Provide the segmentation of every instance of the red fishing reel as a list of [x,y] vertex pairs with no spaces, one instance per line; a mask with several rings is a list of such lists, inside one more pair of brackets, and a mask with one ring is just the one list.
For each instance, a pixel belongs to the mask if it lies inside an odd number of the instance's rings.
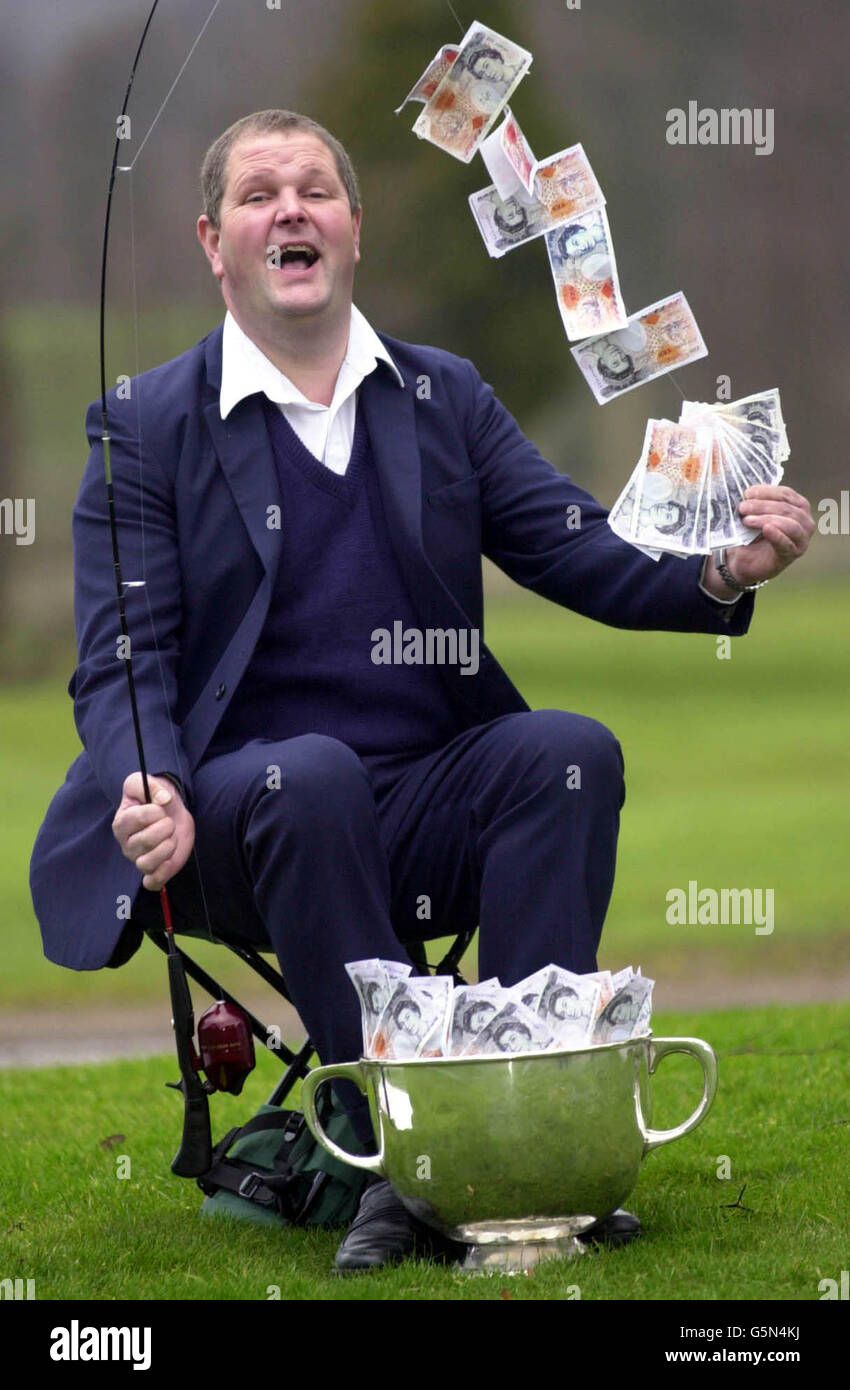
[[246,1077],[256,1064],[253,1038],[247,1016],[238,1006],[220,1000],[208,1008],[198,1021],[197,1032],[200,1055],[200,1068],[205,1072],[209,1088],[238,1095],[241,1091]]

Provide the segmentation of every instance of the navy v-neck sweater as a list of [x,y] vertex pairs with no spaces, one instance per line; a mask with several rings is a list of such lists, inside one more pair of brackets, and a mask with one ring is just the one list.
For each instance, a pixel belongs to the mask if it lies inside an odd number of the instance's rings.
[[339,739],[360,755],[424,754],[439,748],[465,727],[437,666],[374,663],[372,632],[402,622],[405,629],[422,625],[409,599],[392,546],[364,415],[358,406],[351,458],[345,475],[335,474],[312,455],[275,405],[264,398],[264,409],[280,482],[282,547],[275,588],[261,637],[206,756],[228,752],[254,738],[283,739],[315,731]]

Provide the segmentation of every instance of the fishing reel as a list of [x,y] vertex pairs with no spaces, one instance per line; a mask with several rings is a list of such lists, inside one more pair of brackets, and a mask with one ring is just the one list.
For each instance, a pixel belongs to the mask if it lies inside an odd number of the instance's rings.
[[198,1020],[197,1033],[200,1056],[197,1066],[206,1074],[205,1090],[210,1091],[224,1091],[236,1095],[241,1093],[246,1077],[255,1066],[255,1054],[253,1038],[247,1016],[241,1008],[222,1000],[210,1006]]

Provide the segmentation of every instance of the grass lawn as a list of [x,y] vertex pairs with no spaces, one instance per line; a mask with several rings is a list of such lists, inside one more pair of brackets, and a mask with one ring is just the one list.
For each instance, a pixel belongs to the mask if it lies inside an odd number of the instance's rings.
[[[848,823],[846,791],[850,761],[846,720],[846,691],[850,682],[850,650],[837,636],[846,626],[846,579],[793,577],[760,593],[750,634],[732,641],[730,659],[721,659],[712,636],[623,632],[593,624],[531,595],[495,597],[488,609],[487,641],[532,706],[570,709],[595,716],[613,728],[624,748],[627,784],[615,888],[603,937],[600,964],[617,968],[629,960],[663,982],[720,976],[787,978],[808,970],[838,973],[850,970],[847,897],[843,887]],[[108,1004],[164,997],[164,962],[148,948],[120,971],[78,975],[45,963],[29,898],[26,866],[38,823],[78,746],[63,678],[47,684],[0,688],[0,775],[4,791],[0,828],[0,929],[5,948],[0,1004]],[[774,931],[757,935],[753,925],[675,926],[666,921],[668,891],[694,880],[702,887],[773,890]],[[220,952],[208,947],[206,958],[220,964]]]
[[[181,1105],[162,1083],[176,1072],[171,1057],[47,1070],[0,1072],[5,1141],[0,1152],[0,1265],[4,1277],[34,1279],[38,1299],[266,1299],[275,1285],[282,1299],[502,1299],[567,1299],[579,1288],[581,1300],[818,1300],[820,1279],[838,1277],[847,1264],[848,1194],[846,1154],[850,1106],[850,1004],[660,1015],[656,1035],[693,1034],[707,1039],[719,1054],[720,1085],[714,1107],[700,1129],[648,1157],[628,1206],[641,1217],[646,1234],[627,1247],[539,1267],[531,1278],[471,1277],[418,1260],[388,1271],[341,1280],[329,1272],[339,1232],[316,1230],[277,1230],[220,1219],[199,1218],[200,1194],[193,1183],[172,1177],[168,1166],[177,1144]],[[689,1059],[675,1056],[662,1063],[653,1080],[656,1126],[677,1124],[692,1110],[700,1091],[697,1069]],[[215,1135],[244,1119],[267,1094],[276,1076],[274,1060],[265,1055],[241,1097],[214,1097]],[[131,1158],[130,1177],[115,1176],[120,1155]]]

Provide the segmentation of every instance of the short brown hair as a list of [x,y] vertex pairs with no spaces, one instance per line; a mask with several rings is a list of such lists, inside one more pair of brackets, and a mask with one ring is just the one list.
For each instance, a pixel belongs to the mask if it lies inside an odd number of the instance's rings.
[[201,169],[201,183],[204,213],[214,227],[218,228],[221,202],[225,186],[227,163],[233,145],[244,136],[253,133],[298,131],[315,135],[324,143],[333,155],[338,173],[345,188],[352,214],[360,209],[360,195],[355,171],[349,156],[342,144],[323,127],[309,117],[293,112],[280,109],[267,109],[241,118],[225,130],[207,150]]

